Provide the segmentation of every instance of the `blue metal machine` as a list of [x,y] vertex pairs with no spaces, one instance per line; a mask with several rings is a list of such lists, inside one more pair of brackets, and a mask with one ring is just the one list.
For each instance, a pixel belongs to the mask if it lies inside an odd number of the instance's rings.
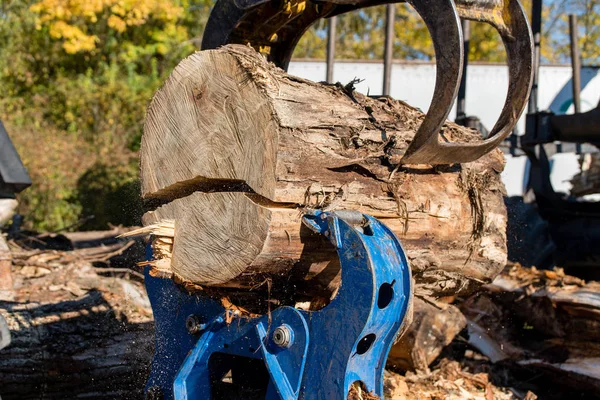
[[156,322],[156,346],[151,373],[146,389],[146,399],[175,399],[180,400],[229,398],[250,399],[346,399],[351,386],[359,380],[368,392],[383,397],[383,372],[389,351],[400,330],[411,301],[411,274],[401,244],[391,231],[375,218],[356,212],[341,211],[336,213],[316,211],[304,216],[303,221],[307,226],[328,238],[335,247],[341,262],[342,284],[337,294],[330,304],[318,311],[305,311],[285,306],[258,318],[246,318],[233,314],[218,302],[203,295],[188,294],[170,280],[155,278],[146,273],[146,283]]

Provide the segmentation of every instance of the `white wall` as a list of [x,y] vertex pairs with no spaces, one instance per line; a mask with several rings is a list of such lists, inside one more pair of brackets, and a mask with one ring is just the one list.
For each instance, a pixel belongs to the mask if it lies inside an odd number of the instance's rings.
[[[472,64],[468,65],[466,107],[468,114],[478,116],[487,128],[491,129],[500,113],[505,99],[508,83],[508,68],[503,65]],[[435,65],[431,63],[406,63],[393,63],[391,83],[391,97],[403,100],[424,111],[428,109],[433,93],[435,82]],[[566,104],[571,103],[571,66],[541,66],[540,70],[538,103],[541,109],[549,109],[556,113],[564,113]],[[365,94],[377,95],[382,94],[383,64],[372,62],[358,62],[337,61],[334,66],[334,80],[345,84],[355,78],[365,80],[357,85],[357,90]],[[600,97],[600,68],[582,68],[582,91],[581,96],[582,110],[586,111],[596,106]],[[291,74],[315,81],[325,80],[326,64],[322,61],[292,61],[289,68]],[[524,128],[524,118],[522,118],[518,126],[521,133]],[[456,112],[454,107],[449,116],[453,120]],[[572,106],[565,111],[572,112]]]
[[[486,128],[491,129],[500,113],[505,99],[508,83],[508,68],[504,65],[470,63],[467,77],[466,114],[479,117]],[[391,82],[391,97],[403,100],[424,111],[428,109],[433,93],[435,82],[435,67],[434,63],[413,62],[393,63]],[[548,109],[558,114],[572,113],[571,67],[567,66],[540,66],[538,102],[540,109]],[[345,84],[355,78],[365,80],[356,85],[357,90],[365,94],[377,95],[382,94],[383,64],[375,62],[359,62],[337,61],[334,66],[334,80]],[[578,172],[577,157],[571,153],[554,156],[554,166],[551,178],[555,190],[566,192],[570,189],[569,179],[573,174]],[[600,98],[600,68],[583,68],[581,76],[582,87],[581,98],[582,112],[596,107]],[[522,195],[525,157],[513,158],[507,155],[507,164],[503,177],[509,195]],[[292,61],[289,68],[291,74],[315,81],[325,81],[326,67],[325,61]],[[518,133],[524,132],[524,116],[517,125]],[[448,118],[454,120],[456,113],[454,106]]]

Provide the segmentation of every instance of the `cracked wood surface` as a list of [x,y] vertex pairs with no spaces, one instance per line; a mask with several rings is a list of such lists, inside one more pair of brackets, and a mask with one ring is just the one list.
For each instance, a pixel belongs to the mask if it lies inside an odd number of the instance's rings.
[[[382,219],[400,238],[411,262],[418,294],[437,296],[467,293],[496,276],[506,263],[504,188],[499,177],[505,163],[498,149],[472,163],[434,168],[428,165],[397,165],[423,118],[423,113],[405,103],[388,98],[370,98],[354,91],[351,85],[323,85],[295,77],[267,63],[255,51],[243,46],[226,46],[219,49],[195,53],[181,62],[158,92],[149,107],[142,140],[141,161],[142,193],[148,204],[161,205],[144,216],[146,226],[162,220],[175,220],[175,234],[169,270],[178,280],[202,286],[252,288],[269,281],[269,295],[280,289],[280,302],[300,301],[302,296],[329,298],[339,285],[337,258],[328,243],[301,226],[302,211],[310,207],[328,210],[355,209]],[[475,141],[479,133],[448,122],[440,132],[445,140]]]

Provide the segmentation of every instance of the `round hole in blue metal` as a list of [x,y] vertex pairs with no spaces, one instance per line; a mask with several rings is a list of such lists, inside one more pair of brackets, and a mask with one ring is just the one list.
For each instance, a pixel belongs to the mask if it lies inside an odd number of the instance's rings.
[[361,355],[367,352],[371,347],[373,343],[376,339],[376,335],[372,333],[365,336],[361,339],[357,345],[357,353]]
[[379,309],[384,309],[389,305],[393,298],[394,294],[393,283],[392,284],[385,282],[380,286],[378,296],[377,304]]

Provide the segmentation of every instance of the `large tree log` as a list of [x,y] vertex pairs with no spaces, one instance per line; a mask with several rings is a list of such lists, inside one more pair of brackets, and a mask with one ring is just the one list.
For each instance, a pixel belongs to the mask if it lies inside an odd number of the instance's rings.
[[[506,217],[500,173],[503,168],[503,155],[497,150],[472,163],[435,168],[428,165],[398,165],[424,114],[404,103],[387,98],[370,99],[347,86],[320,84],[294,77],[268,63],[251,49],[241,46],[227,46],[220,49],[196,53],[181,62],[155,96],[147,113],[141,152],[142,195],[151,207],[163,204],[144,216],[145,225],[174,221],[173,249],[161,252],[154,268],[188,284],[252,288],[262,282],[277,281],[269,287],[283,291],[298,301],[297,294],[329,297],[340,283],[334,279],[339,269],[332,247],[324,239],[302,227],[301,216],[304,209],[355,209],[382,219],[400,238],[411,262],[418,293],[432,295],[467,293],[499,274],[506,262],[505,229]],[[448,122],[442,129],[445,140],[477,141],[479,133]]]

